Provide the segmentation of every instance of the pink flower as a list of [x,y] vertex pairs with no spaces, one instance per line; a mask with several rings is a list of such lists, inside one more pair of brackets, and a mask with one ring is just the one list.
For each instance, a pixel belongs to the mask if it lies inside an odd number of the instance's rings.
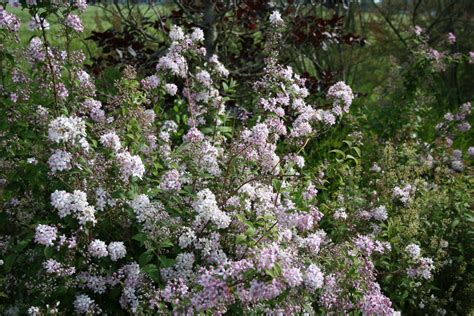
[[420,36],[424,30],[419,26],[418,25],[414,27],[414,31],[415,35]]
[[448,41],[451,45],[455,43],[456,41],[456,37],[453,33],[449,32],[447,36]]
[[79,16],[72,14],[68,14],[65,21],[66,26],[67,26],[73,29],[77,32],[79,32],[79,33],[84,31],[84,27],[79,17]]

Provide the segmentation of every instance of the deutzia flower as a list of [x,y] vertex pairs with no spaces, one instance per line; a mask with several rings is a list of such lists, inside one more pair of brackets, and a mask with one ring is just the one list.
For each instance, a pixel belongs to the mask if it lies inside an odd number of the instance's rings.
[[199,214],[196,218],[197,223],[201,224],[204,223],[204,224],[209,220],[215,224],[219,228],[225,228],[229,226],[231,220],[230,217],[219,209],[216,200],[215,195],[208,189],[204,189],[197,194],[197,200],[193,203],[194,210]]
[[98,258],[106,257],[108,254],[107,246],[106,245],[103,241],[97,239],[95,240],[94,240],[89,244],[88,251],[91,256]]
[[82,294],[77,296],[73,304],[75,309],[76,313],[81,314],[86,314],[92,312],[94,301],[88,296],[84,294]]
[[125,257],[127,252],[123,242],[112,242],[107,246],[108,252],[112,261],[116,261],[120,259]]
[[275,10],[270,16],[269,19],[270,23],[275,26],[280,26],[284,24],[284,22],[279,11]]
[[57,237],[57,229],[56,227],[47,225],[39,224],[36,228],[35,241],[36,243],[47,246],[53,246],[53,242]]
[[132,155],[128,152],[122,152],[117,155],[116,159],[120,169],[121,177],[124,181],[128,181],[131,176],[135,176],[141,180],[145,172],[145,168],[140,157],[137,155]]

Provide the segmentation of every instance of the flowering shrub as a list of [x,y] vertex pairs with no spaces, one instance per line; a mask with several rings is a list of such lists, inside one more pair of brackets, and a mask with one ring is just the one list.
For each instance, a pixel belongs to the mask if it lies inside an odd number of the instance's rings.
[[[251,115],[230,103],[237,84],[215,54],[207,59],[202,29],[194,28],[187,31],[173,25],[169,35],[172,45],[157,62],[155,74],[140,79],[133,67],[125,67],[121,78],[115,80],[113,95],[96,89],[94,77],[82,69],[84,54],[70,50],[70,42],[84,27],[78,15],[86,6],[84,1],[60,4],[27,1],[22,3],[39,25],[25,49],[2,47],[2,56],[15,56],[16,63],[9,65],[12,76],[2,73],[2,165],[1,182],[2,198],[0,249],[2,260],[1,306],[9,314],[68,314],[237,313],[342,313],[359,312],[365,315],[391,315],[396,307],[410,306],[399,293],[399,288],[411,291],[406,282],[392,283],[382,275],[399,275],[417,282],[414,292],[422,303],[439,262],[429,245],[420,245],[412,234],[393,234],[391,217],[419,202],[420,183],[413,178],[392,176],[382,179],[384,198],[368,202],[355,193],[328,198],[319,197],[319,191],[328,190],[325,174],[308,167],[303,154],[310,140],[322,138],[350,108],[354,98],[353,90],[342,81],[332,85],[325,95],[310,96],[304,79],[291,68],[278,63],[279,29],[286,24],[277,11],[268,18],[274,29],[268,36],[264,74],[254,85],[248,104],[252,109]],[[51,47],[45,20],[55,14],[67,39],[64,47]],[[11,41],[16,41],[17,19],[1,9],[0,31]],[[351,203],[357,202],[363,209],[355,209]]]
[[[442,60],[437,61],[426,54],[430,49],[425,38],[414,38],[423,42],[421,46],[414,45],[409,57],[413,59],[414,65],[405,67],[395,64],[397,71],[393,79],[379,87],[384,93],[375,93],[375,101],[368,104],[370,108],[369,120],[358,112],[351,119],[352,129],[357,130],[337,149],[332,151],[337,159],[337,165],[326,163],[327,173],[332,181],[341,179],[342,185],[336,191],[329,191],[333,198],[326,210],[320,207],[325,214],[334,209],[334,218],[346,220],[356,218],[366,220],[379,218],[383,221],[382,225],[370,227],[374,232],[378,232],[392,246],[392,250],[374,261],[381,287],[398,309],[415,313],[439,314],[460,313],[471,309],[472,284],[473,269],[472,260],[472,201],[468,195],[472,172],[472,147],[470,142],[471,102],[464,102],[443,113],[450,104],[438,103],[442,98],[436,95],[437,76],[443,74],[443,69],[467,60],[467,55],[445,53]],[[361,161],[359,152],[364,152],[366,160]]]
[[[451,167],[450,149],[444,146],[429,148],[420,143],[410,142],[396,147],[392,144],[387,144],[380,154],[378,162],[380,169],[372,172],[370,181],[364,189],[367,199],[381,203],[387,207],[388,221],[383,233],[393,247],[393,251],[377,262],[383,272],[382,288],[391,293],[400,293],[392,297],[394,302],[404,310],[416,310],[429,313],[444,313],[448,310],[460,312],[470,308],[467,301],[462,304],[462,297],[472,295],[472,291],[466,285],[470,282],[462,279],[461,275],[473,276],[469,261],[465,261],[472,249],[472,236],[467,238],[466,233],[472,230],[470,199],[465,193],[469,184],[469,176],[458,172]],[[466,155],[466,161],[473,160]]]

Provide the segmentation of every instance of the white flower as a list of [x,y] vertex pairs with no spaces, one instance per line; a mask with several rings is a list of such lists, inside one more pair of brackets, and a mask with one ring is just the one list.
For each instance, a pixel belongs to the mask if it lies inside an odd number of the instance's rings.
[[328,98],[333,100],[333,108],[332,112],[337,116],[342,115],[342,111],[348,113],[354,97],[352,90],[349,86],[342,81],[340,81],[330,87],[327,94]]
[[63,267],[61,263],[54,259],[50,259],[43,263],[43,267],[47,273],[51,274],[56,273],[61,273]]
[[409,254],[412,259],[416,259],[420,257],[421,251],[420,247],[418,245],[411,243],[405,249],[405,251]]
[[156,115],[153,109],[148,109],[143,112],[143,118],[144,122],[146,125],[150,125],[155,121]]
[[132,155],[128,152],[123,152],[116,155],[118,156],[116,158],[120,169],[121,177],[124,181],[128,181],[131,176],[135,176],[141,180],[145,172],[145,168],[140,157],[137,155]]
[[315,233],[309,235],[303,240],[303,244],[307,247],[308,247],[310,251],[316,254],[320,251],[321,243],[322,245],[327,234],[322,230],[320,230]]
[[45,18],[41,17],[37,14],[35,16],[31,18],[30,22],[28,23],[28,27],[30,31],[39,30],[43,30],[41,29],[48,30],[50,29],[50,25],[48,21]]
[[474,155],[474,147],[472,146],[468,148],[468,155],[469,157],[473,157]]
[[208,71],[202,70],[196,74],[196,79],[202,84],[207,87],[210,87],[212,83],[212,80],[210,75]]
[[191,39],[195,42],[199,42],[204,41],[204,33],[201,28],[195,27],[191,35]]
[[91,312],[93,308],[94,302],[89,296],[82,294],[77,296],[73,304],[75,309],[76,313],[81,314],[85,314]]
[[381,172],[381,167],[376,163],[374,163],[370,170],[377,173]]
[[284,24],[284,22],[279,11],[275,10],[270,16],[269,19],[270,23],[275,26],[280,26]]
[[133,210],[135,214],[136,218],[139,223],[143,224],[143,228],[147,231],[154,231],[156,227],[156,223],[163,217],[163,205],[159,202],[151,203],[147,195],[142,194],[135,197],[129,204]]
[[219,209],[216,201],[215,196],[209,189],[205,189],[197,193],[197,200],[193,203],[194,210],[199,214],[196,218],[197,223],[201,224],[205,224],[208,220],[212,222],[219,228],[224,228],[228,227],[231,221],[230,217]]
[[182,234],[179,238],[179,245],[181,248],[185,248],[189,246],[196,240],[196,236],[194,232],[191,228],[185,226],[184,231]]
[[451,168],[456,171],[461,172],[464,170],[464,165],[462,161],[458,160],[453,160],[451,163]]
[[105,242],[101,241],[102,240],[95,239],[89,244],[88,251],[91,256],[98,258],[106,257],[108,254],[107,246],[106,246]]
[[118,137],[114,131],[112,131],[105,134],[104,134],[100,137],[100,141],[103,146],[113,150],[113,151],[117,152],[121,149],[121,145],[119,137]]
[[383,205],[376,208],[371,211],[371,215],[374,220],[381,221],[385,221],[388,217],[387,211],[385,205],[384,207]]
[[35,242],[42,245],[49,246],[54,246],[53,242],[57,237],[57,229],[56,227],[47,225],[39,224],[36,228],[35,238]]
[[66,171],[71,169],[72,167],[71,162],[72,156],[69,152],[58,149],[53,153],[48,160],[48,164],[50,169],[52,173],[56,173],[58,171]]
[[174,96],[176,95],[178,89],[176,85],[174,84],[166,84],[164,87],[165,90],[169,95]]
[[348,216],[344,208],[339,208],[341,209],[336,210],[333,216],[335,220],[343,220],[347,219]]
[[184,33],[180,26],[173,25],[169,33],[169,36],[172,41],[180,41],[184,39]]
[[69,13],[66,17],[65,21],[65,25],[73,29],[77,32],[79,32],[79,33],[84,31],[84,27],[81,20],[79,16]]
[[180,172],[177,170],[173,169],[166,172],[162,177],[160,181],[160,189],[167,192],[174,191],[178,191],[180,190],[182,185]]
[[416,35],[419,36],[423,33],[421,32],[424,32],[424,29],[417,25],[416,25],[413,30]]
[[[82,83],[87,82],[89,81],[91,77],[87,72],[83,70],[78,70],[80,71],[76,72],[77,79]],[[99,103],[101,102],[97,101],[95,102],[99,102]]]
[[410,198],[410,194],[412,190],[412,186],[409,184],[408,184],[403,188],[401,188],[397,186],[393,189],[392,196],[394,198],[400,200],[403,204],[407,204]]
[[[96,122],[100,122],[105,120],[105,113],[102,109],[102,104],[100,101],[90,98],[88,99],[87,99],[81,104],[84,111],[88,113],[91,119]],[[79,80],[88,80],[88,76],[90,76],[85,72],[81,72],[83,73],[78,73],[79,76]]]
[[61,116],[50,122],[48,132],[48,137],[52,142],[57,143],[65,142],[74,145],[84,140],[87,135],[86,130],[85,122],[80,118],[76,117],[71,117]]
[[181,55],[168,53],[168,54],[160,58],[157,67],[156,65],[157,70],[168,70],[175,75],[179,76],[183,78],[186,78],[188,74],[187,73],[188,66],[185,58]]
[[210,63],[214,66],[214,68],[221,76],[226,77],[229,75],[229,72],[222,63],[218,60],[218,56],[214,54],[214,55],[210,57],[209,62]]
[[86,207],[76,214],[76,218],[78,219],[80,225],[84,225],[88,222],[90,222],[94,225],[95,225],[97,221],[96,222],[95,214],[95,210],[93,206],[88,205],[87,207]]
[[87,0],[74,0],[74,4],[79,10],[83,12],[84,11],[87,9]]
[[111,242],[108,246],[107,248],[111,259],[112,261],[116,261],[126,256],[126,249],[123,242]]
[[65,191],[59,191],[57,190],[51,194],[51,202],[52,206],[58,210],[58,214],[61,219],[69,215],[73,216],[79,220],[80,225],[83,225],[90,221],[93,225],[96,223],[95,214],[95,209],[87,203],[87,194],[79,190],[75,190],[72,194]]
[[319,267],[314,264],[310,264],[307,269],[304,278],[304,283],[309,289],[314,290],[321,288],[323,285],[324,280],[324,276]]
[[27,311],[28,315],[31,316],[40,316],[41,314],[40,308],[36,306],[31,306]]
[[287,284],[291,287],[295,287],[301,285],[302,282],[303,284],[303,279],[301,271],[297,268],[287,268],[289,269],[284,269],[282,273],[285,280]]

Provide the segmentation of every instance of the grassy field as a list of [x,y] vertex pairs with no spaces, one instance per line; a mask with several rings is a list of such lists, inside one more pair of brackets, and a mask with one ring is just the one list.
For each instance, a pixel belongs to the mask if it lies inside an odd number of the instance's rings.
[[[87,51],[88,55],[93,54],[96,49],[95,45],[90,41],[86,43],[85,39],[90,35],[93,30],[97,30],[102,31],[112,26],[105,17],[105,11],[99,7],[89,6],[85,12],[81,16],[85,29],[79,38],[76,37],[71,44],[71,49],[82,49]],[[21,20],[20,37],[20,43],[18,43],[18,47],[22,47],[31,40],[32,37],[39,36],[41,35],[39,30],[31,31],[29,28],[29,23],[31,20],[31,16],[26,9],[8,7],[8,11],[13,13]],[[64,32],[61,31],[61,25],[57,23],[58,18],[55,16],[51,16],[46,20],[50,23],[50,28],[46,34],[53,45],[63,47],[65,40]]]
[[[111,28],[120,29],[122,26],[120,14],[114,6],[101,6],[89,5],[86,11],[81,14],[80,16],[84,26],[84,31],[79,38],[76,36],[71,45],[71,49],[81,49],[87,51],[88,55],[93,55],[97,48],[92,41],[84,40],[94,31],[102,32]],[[15,14],[21,20],[20,37],[21,43],[18,43],[18,48],[31,40],[32,37],[39,36],[39,31],[31,31],[29,28],[29,23],[31,19],[31,15],[26,9],[18,8],[13,8],[10,6],[6,9]],[[48,38],[54,46],[60,46],[64,45],[65,37],[61,24],[57,23],[58,19],[56,16],[51,16],[46,19],[50,24],[50,28],[48,32]],[[161,5],[154,8],[154,10],[148,9],[148,5],[138,5],[133,7],[131,12],[137,16],[144,16],[152,18],[157,14],[164,15],[168,15],[170,11],[168,7]],[[125,10],[129,8],[120,7]]]

